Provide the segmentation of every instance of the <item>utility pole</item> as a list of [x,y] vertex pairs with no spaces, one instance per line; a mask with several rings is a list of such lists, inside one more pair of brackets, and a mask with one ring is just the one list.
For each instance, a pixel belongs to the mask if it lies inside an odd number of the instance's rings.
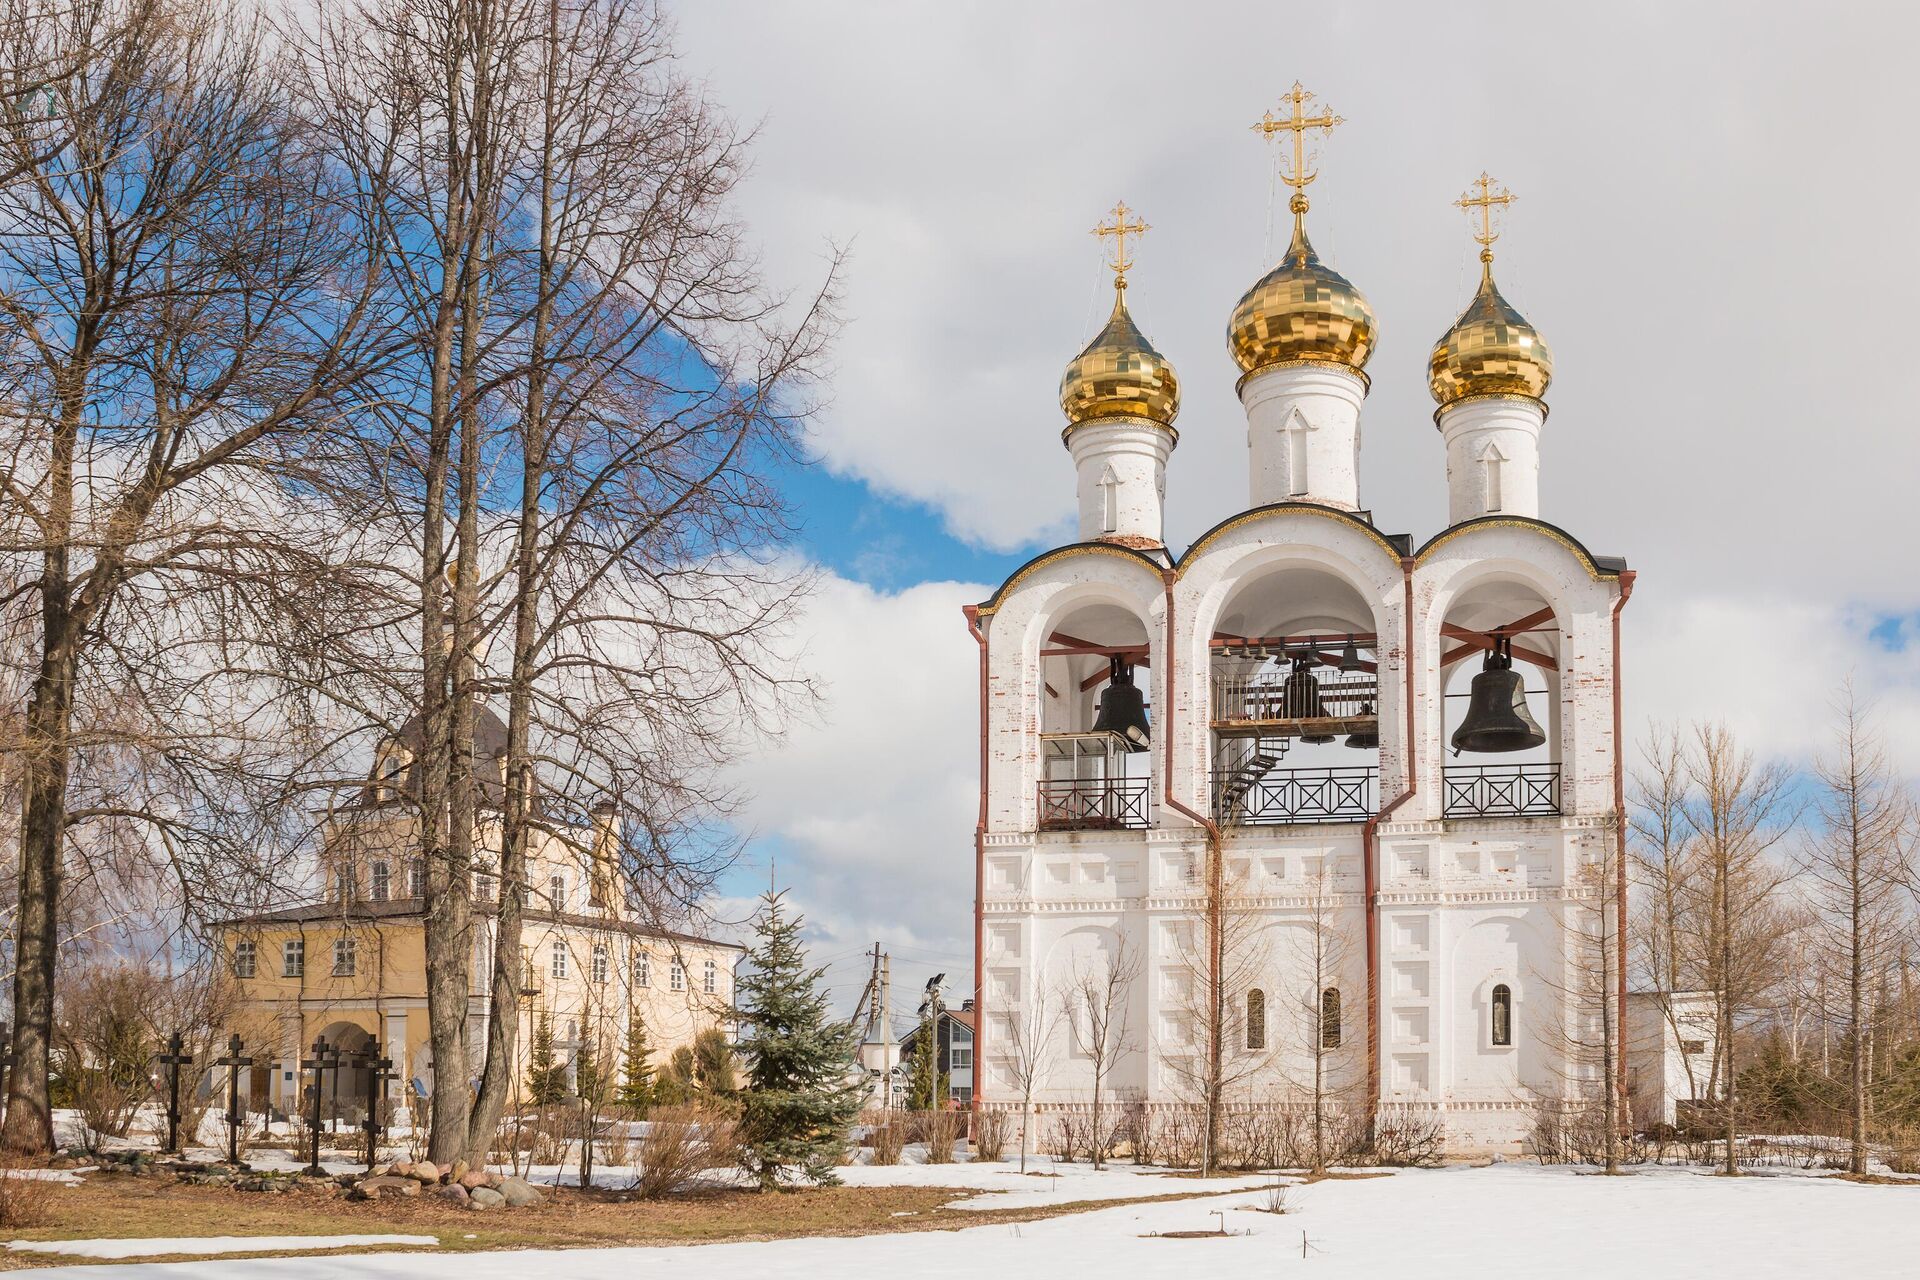
[[878,1006],[883,1088],[883,1111],[890,1113],[893,1093],[894,1045],[890,1027],[891,996],[890,977],[890,954],[881,952],[877,942],[874,949],[878,954],[879,976],[879,1002]]

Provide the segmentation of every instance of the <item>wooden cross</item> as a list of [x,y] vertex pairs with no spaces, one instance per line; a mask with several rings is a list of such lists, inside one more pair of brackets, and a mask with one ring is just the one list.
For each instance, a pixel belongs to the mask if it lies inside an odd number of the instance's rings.
[[322,1098],[322,1074],[329,1065],[337,1067],[339,1059],[338,1053],[330,1048],[323,1037],[317,1037],[311,1049],[312,1057],[300,1061],[300,1068],[313,1072],[313,1081],[308,1090],[311,1101],[309,1117],[311,1136],[311,1153],[310,1164],[302,1173],[317,1177],[326,1176],[320,1162],[320,1129]]
[[244,1045],[239,1033],[233,1033],[229,1038],[227,1055],[215,1060],[214,1065],[229,1068],[229,1105],[226,1119],[229,1130],[229,1163],[239,1164],[239,1136],[245,1118],[239,1107],[239,1072],[241,1068],[254,1066],[254,1057],[242,1055]]
[[1280,179],[1298,192],[1315,180],[1318,170],[1308,170],[1305,138],[1309,129],[1329,133],[1344,120],[1328,109],[1317,115],[1307,115],[1307,108],[1316,98],[1297,81],[1281,99],[1282,105],[1291,107],[1291,114],[1277,118],[1270,110],[1251,128],[1267,139],[1285,131],[1292,134],[1292,168],[1290,172],[1283,167]]
[[1128,215],[1137,213],[1120,200],[1111,212],[1112,221],[1095,226],[1092,233],[1101,238],[1112,237],[1115,241],[1113,257],[1109,265],[1114,272],[1116,288],[1124,289],[1127,274],[1133,264],[1133,258],[1128,254],[1127,237],[1141,235],[1152,228],[1141,220],[1128,221]]
[[174,1032],[169,1038],[167,1051],[156,1056],[158,1062],[167,1067],[169,1078],[169,1097],[167,1113],[168,1126],[166,1151],[178,1152],[178,1127],[181,1116],[179,1101],[179,1075],[181,1066],[193,1064],[194,1058],[192,1054],[183,1052],[183,1039],[179,1032]]
[[1483,261],[1491,261],[1491,245],[1500,235],[1493,227],[1494,210],[1513,204],[1517,198],[1503,187],[1496,188],[1495,182],[1484,170],[1472,186],[1455,204],[1479,220],[1479,227],[1474,233],[1474,239],[1483,249]]
[[379,1041],[373,1038],[364,1049],[354,1056],[356,1065],[368,1070],[365,1101],[366,1116],[361,1125],[367,1136],[367,1163],[370,1172],[376,1162],[379,1139],[383,1129],[379,1116],[378,1103],[384,1092],[384,1084],[394,1076],[392,1059],[381,1056]]

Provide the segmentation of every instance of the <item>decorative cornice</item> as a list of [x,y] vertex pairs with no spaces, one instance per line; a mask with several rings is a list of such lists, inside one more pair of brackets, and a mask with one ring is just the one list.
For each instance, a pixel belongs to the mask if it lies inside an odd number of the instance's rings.
[[997,611],[1007,594],[1021,582],[1056,561],[1082,555],[1110,555],[1138,564],[1152,575],[1156,588],[1161,584],[1163,570],[1159,561],[1141,551],[1109,543],[1084,541],[1041,553],[1015,570],[987,600],[975,607],[981,617],[989,617]]
[[1492,528],[1510,528],[1533,533],[1560,544],[1580,559],[1592,580],[1617,579],[1625,568],[1604,568],[1592,553],[1573,536],[1557,526],[1535,518],[1516,516],[1484,516],[1456,524],[1436,535],[1416,551],[1413,557],[1417,563],[1424,563],[1431,555],[1449,542],[1478,530]]

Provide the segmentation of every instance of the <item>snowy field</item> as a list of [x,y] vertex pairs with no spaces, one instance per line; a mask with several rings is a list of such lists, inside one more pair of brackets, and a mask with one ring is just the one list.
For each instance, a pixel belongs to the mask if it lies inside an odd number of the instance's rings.
[[[1920,1186],[1869,1186],[1791,1172],[1725,1180],[1692,1170],[1651,1170],[1616,1179],[1520,1164],[1397,1173],[1387,1177],[1290,1187],[1284,1216],[1261,1212],[1266,1192],[1201,1195],[1170,1203],[1115,1207],[1036,1222],[946,1231],[665,1248],[503,1252],[427,1257],[409,1254],[62,1267],[65,1278],[260,1280],[520,1280],[549,1274],[591,1280],[679,1274],[721,1280],[848,1275],[908,1276],[925,1280],[1081,1275],[1242,1279],[1293,1274],[1343,1280],[1409,1274],[1429,1280],[1506,1277],[1761,1280],[1843,1275],[1852,1280],[1920,1276]],[[1207,1187],[1117,1168],[1101,1175],[1069,1165],[1059,1186],[1018,1195],[1053,1194],[1061,1201]],[[855,1184],[918,1182],[983,1188],[1030,1181],[994,1168],[903,1166],[850,1171]],[[1227,1238],[1156,1238],[1154,1233],[1209,1230],[1224,1225]]]

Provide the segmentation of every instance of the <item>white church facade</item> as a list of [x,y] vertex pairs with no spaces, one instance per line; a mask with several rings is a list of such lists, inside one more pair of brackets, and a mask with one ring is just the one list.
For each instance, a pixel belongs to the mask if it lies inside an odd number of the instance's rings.
[[[1127,236],[1146,229],[1116,209],[1116,291],[1111,319],[1063,377],[1064,441],[1078,474],[1079,540],[1032,559],[967,616],[980,650],[982,792],[977,835],[976,976],[980,1106],[1014,1106],[1027,1089],[1040,1107],[1084,1106],[1098,1067],[1109,1098],[1150,1107],[1193,1105],[1211,1078],[1230,1106],[1298,1105],[1320,1083],[1358,1111],[1411,1108],[1441,1120],[1454,1151],[1513,1149],[1543,1100],[1594,1096],[1609,1069],[1626,1089],[1629,1056],[1619,1034],[1605,1062],[1598,1036],[1625,1021],[1625,976],[1616,941],[1623,856],[1618,631],[1634,573],[1542,517],[1537,480],[1552,360],[1543,340],[1499,293],[1492,271],[1493,212],[1507,198],[1484,179],[1463,204],[1477,216],[1484,271],[1478,292],[1433,349],[1428,373],[1446,458],[1450,524],[1422,540],[1395,530],[1362,503],[1358,462],[1376,320],[1360,291],[1317,257],[1307,236],[1303,137],[1337,121],[1306,116],[1297,86],[1290,119],[1267,119],[1268,133],[1291,132],[1294,235],[1284,258],[1240,299],[1228,328],[1248,437],[1249,500],[1176,555],[1162,540],[1165,465],[1177,443],[1177,376],[1136,327],[1126,306]],[[1085,1010],[1067,990],[1091,972],[1121,973],[1107,1046],[1089,1045]]]

